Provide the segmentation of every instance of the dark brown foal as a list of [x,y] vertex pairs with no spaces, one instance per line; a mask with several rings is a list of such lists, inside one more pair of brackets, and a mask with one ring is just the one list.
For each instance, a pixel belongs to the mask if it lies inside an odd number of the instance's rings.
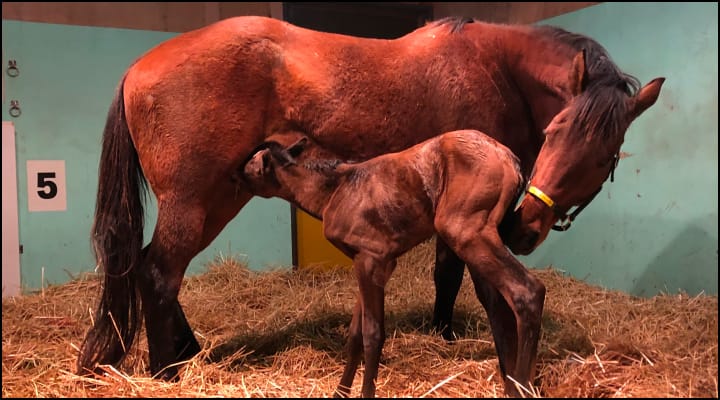
[[545,289],[504,246],[499,236],[498,227],[509,207],[513,206],[523,186],[523,180],[517,159],[507,148],[479,131],[461,129],[438,136],[400,152],[387,154],[359,163],[344,163],[300,134],[279,136],[263,143],[244,166],[241,178],[260,196],[284,198],[324,221],[324,233],[328,240],[353,259],[360,295],[353,314],[347,347],[349,358],[335,396],[348,396],[363,349],[366,368],[362,388],[362,397],[374,397],[380,357],[385,338],[384,319],[384,289],[399,256],[436,233],[468,266],[478,297],[486,308],[498,306],[497,292],[510,307],[506,314],[494,313],[491,321],[507,395],[520,395],[510,377],[524,385],[532,381],[545,293]]

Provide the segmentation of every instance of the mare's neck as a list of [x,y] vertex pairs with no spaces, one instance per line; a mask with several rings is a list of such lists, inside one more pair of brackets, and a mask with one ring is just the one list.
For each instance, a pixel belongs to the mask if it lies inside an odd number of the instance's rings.
[[577,52],[566,45],[558,42],[531,26],[518,26],[506,31],[506,44],[508,65],[530,109],[538,133],[542,132],[549,123],[565,106],[572,96],[569,89],[569,80],[573,59]]

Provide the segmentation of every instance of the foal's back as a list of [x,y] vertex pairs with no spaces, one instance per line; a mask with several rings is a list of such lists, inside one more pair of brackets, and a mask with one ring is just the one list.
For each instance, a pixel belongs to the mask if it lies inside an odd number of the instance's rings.
[[[346,164],[340,168],[345,177],[326,207],[323,215],[325,234],[331,242],[355,249],[366,249],[390,258],[396,257],[428,238],[439,228],[451,223],[463,224],[465,219],[485,214],[484,223],[497,227],[510,203],[516,198],[522,182],[518,161],[509,149],[481,132],[473,130],[460,130],[446,133],[421,143],[401,152],[386,154],[358,164]],[[443,219],[441,224],[437,223],[438,216]]]

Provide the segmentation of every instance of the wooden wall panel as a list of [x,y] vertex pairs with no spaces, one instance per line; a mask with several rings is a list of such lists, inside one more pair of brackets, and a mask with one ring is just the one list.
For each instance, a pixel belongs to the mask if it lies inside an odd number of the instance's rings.
[[[182,32],[198,28],[224,18],[241,15],[254,15],[271,16],[282,20],[282,2],[87,2],[2,2],[2,19],[77,25],[112,27],[173,32]],[[598,2],[571,2],[559,3],[537,2],[453,2],[441,3],[405,2],[411,4],[433,4],[435,19],[450,16],[470,16],[487,21],[505,23],[530,23],[596,4]]]
[[220,19],[230,18],[234,16],[249,15],[273,16],[271,10],[271,3],[267,2],[219,2],[219,13]]
[[597,4],[599,2],[568,2],[560,3],[538,2],[449,2],[447,3],[434,3],[434,13],[435,19],[451,16],[459,16],[474,17],[478,19],[490,22],[507,23],[516,23],[527,24]]
[[198,28],[223,18],[238,15],[259,15],[270,16],[271,2],[229,2],[225,3],[217,2],[91,2],[87,3],[73,2],[2,2],[2,19],[77,25],[110,27],[175,32],[182,32]]
[[512,2],[509,7],[508,23],[531,23],[559,15],[597,4],[597,2],[567,2],[563,3],[559,2],[554,3],[544,2]]
[[473,17],[483,21],[507,23],[511,3],[503,2],[448,2],[446,3],[434,3],[433,9],[434,13],[434,19],[438,19],[451,16]]

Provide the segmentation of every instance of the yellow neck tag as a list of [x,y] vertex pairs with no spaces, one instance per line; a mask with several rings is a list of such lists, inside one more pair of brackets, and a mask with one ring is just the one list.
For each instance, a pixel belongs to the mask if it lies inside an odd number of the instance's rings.
[[551,198],[535,186],[530,186],[527,191],[529,193],[533,195],[545,203],[548,207],[553,208],[555,203],[554,202]]

